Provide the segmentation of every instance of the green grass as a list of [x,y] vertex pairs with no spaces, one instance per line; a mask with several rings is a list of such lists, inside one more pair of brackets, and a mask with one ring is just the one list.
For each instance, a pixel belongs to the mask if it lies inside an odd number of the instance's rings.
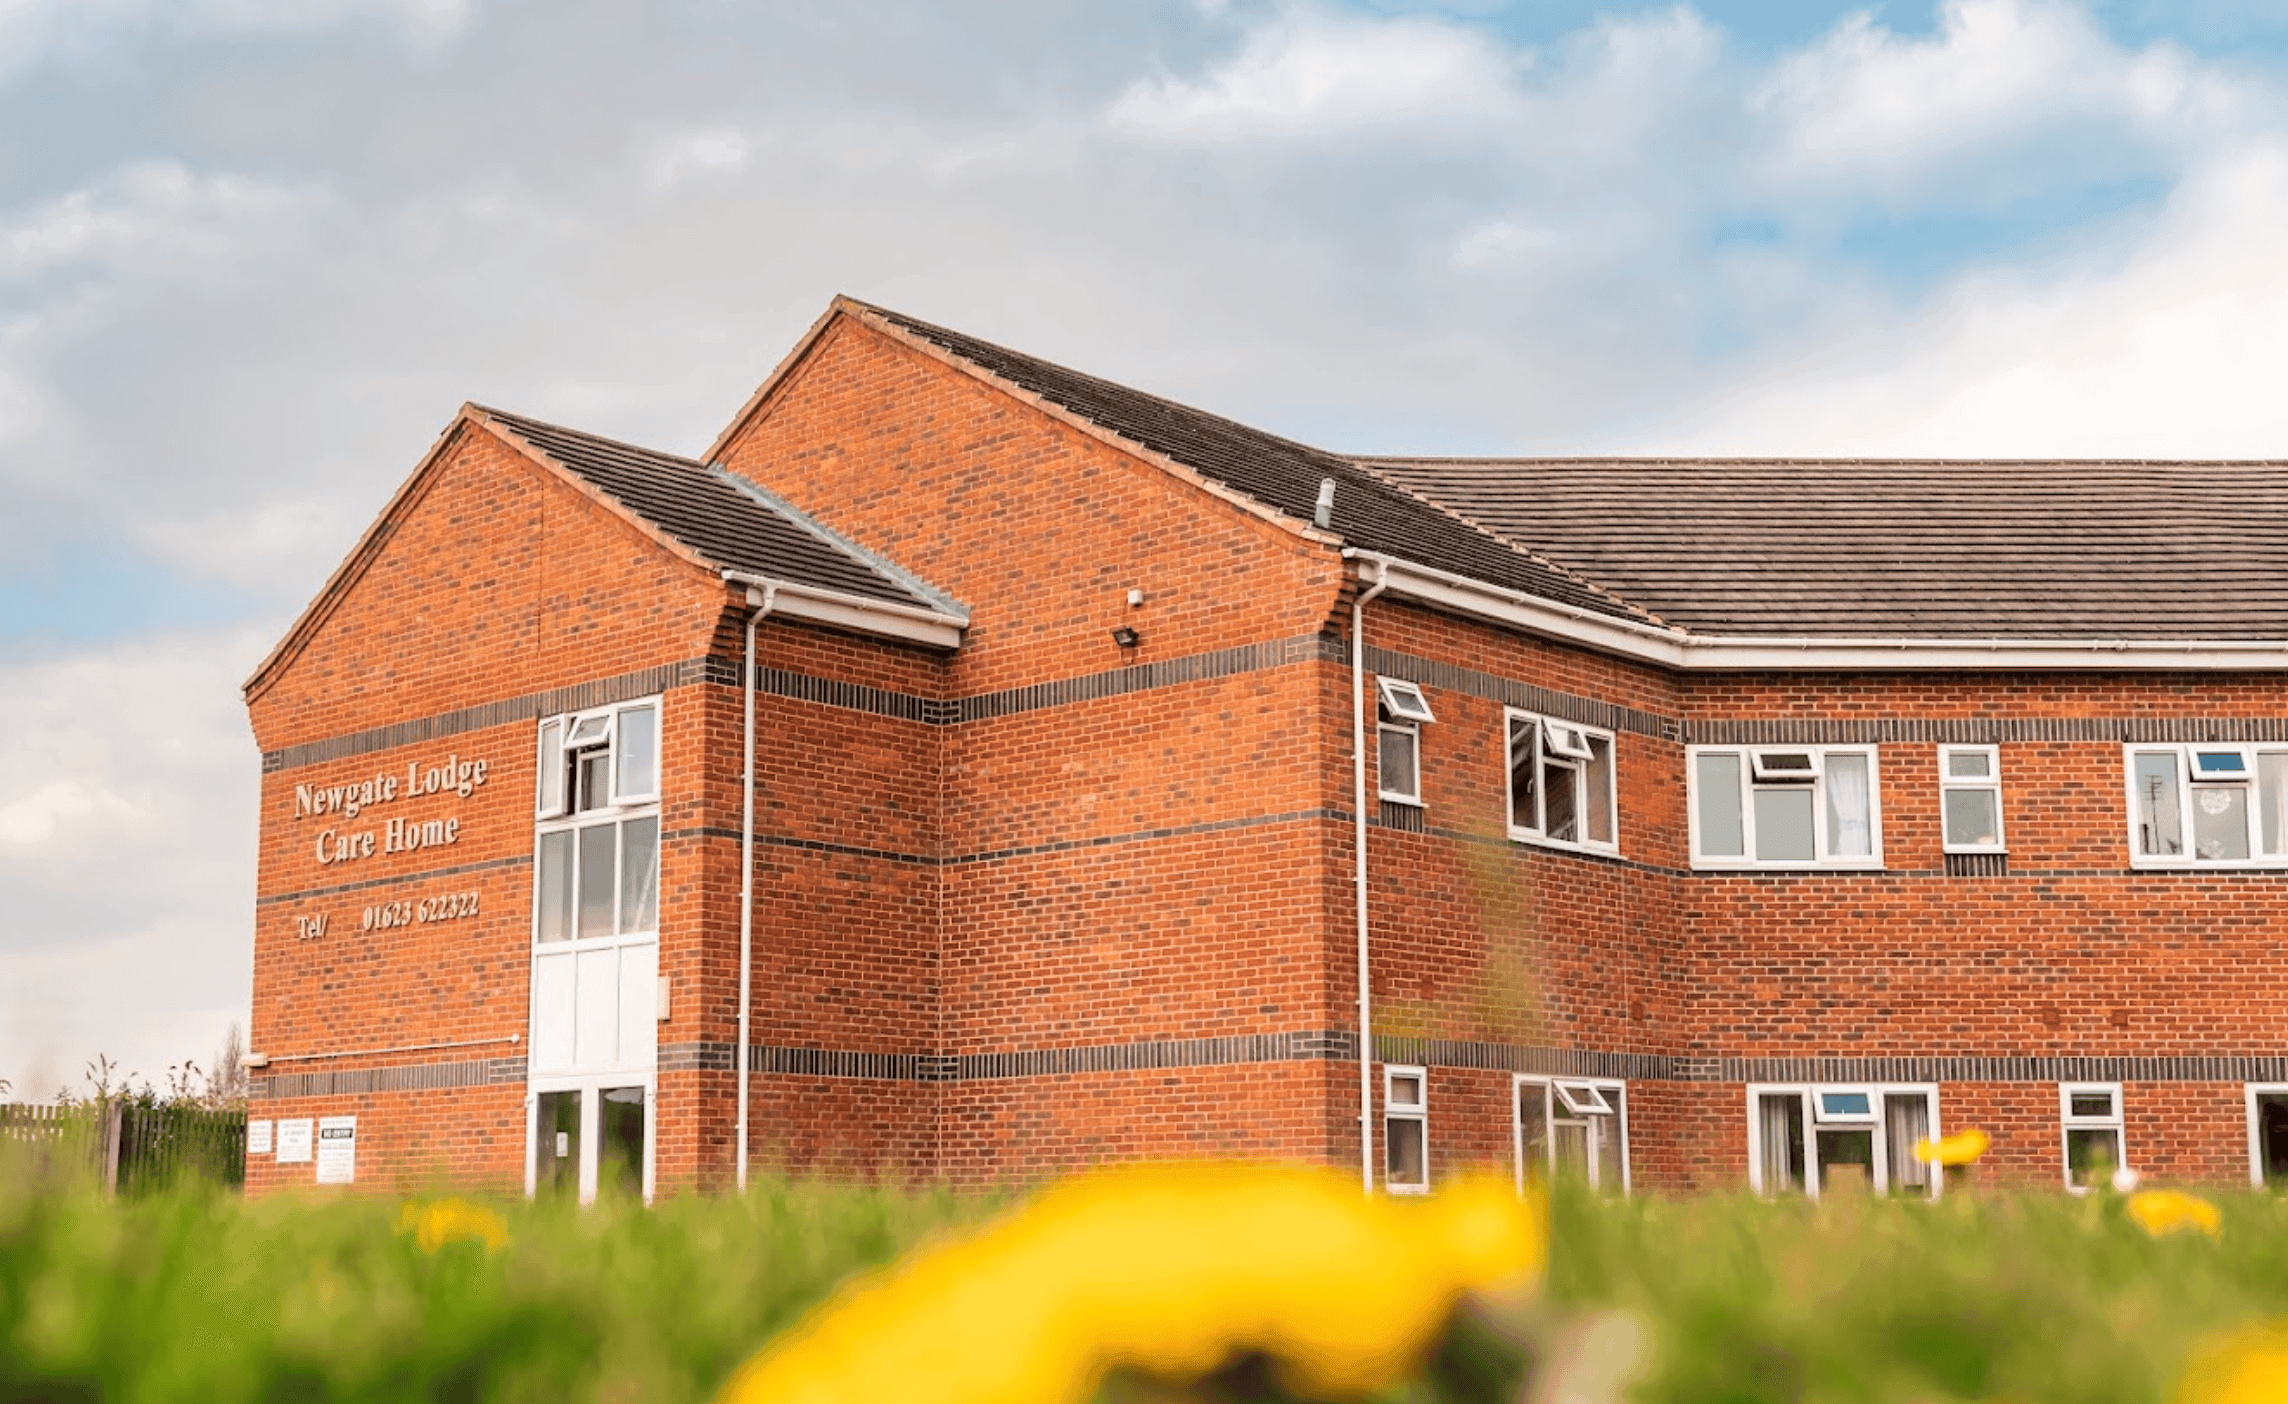
[[[0,1177],[0,1400],[503,1400],[704,1401],[735,1365],[843,1278],[994,1207],[933,1192],[768,1182],[744,1199],[679,1199],[652,1208],[501,1203],[511,1242],[496,1253],[466,1242],[430,1255],[397,1232],[397,1200],[275,1198],[255,1203],[195,1186],[115,1202],[28,1176]],[[2037,1194],[1953,1195],[1946,1203],[1769,1204],[1732,1196],[1610,1204],[1559,1195],[1546,1303],[1537,1312],[1458,1333],[1440,1378],[1463,1380],[1474,1358],[1496,1382],[1515,1354],[1561,1357],[1584,1328],[1624,1312],[1652,1342],[1654,1359],[1629,1396],[1642,1404],[1783,1401],[2015,1400],[2059,1404],[2162,1400],[2194,1346],[2221,1328],[2288,1314],[2288,1206],[2265,1194],[2225,1196],[2223,1238],[2150,1238],[2122,1217],[2119,1201]],[[1468,1397],[1468,1383],[1401,1391],[1411,1401]]]

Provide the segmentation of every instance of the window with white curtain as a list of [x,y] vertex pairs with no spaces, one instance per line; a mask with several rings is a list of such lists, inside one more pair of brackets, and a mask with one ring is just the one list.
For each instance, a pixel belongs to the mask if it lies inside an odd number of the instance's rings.
[[2288,747],[2218,743],[2214,744],[2134,744],[2124,747],[2131,865],[2146,868],[2213,866],[2288,866]]
[[1693,864],[1696,868],[1872,868],[1882,866],[1876,747],[1871,746],[1702,746],[1688,749],[1688,788]]
[[1514,710],[1506,714],[1509,779],[1509,833],[1512,838],[1561,847],[1611,851],[1618,849],[1614,735],[1608,731]]
[[1796,1193],[1814,1196],[1850,1188],[1897,1196],[1936,1197],[1943,1178],[1913,1153],[1918,1142],[1937,1138],[1937,1088],[1931,1084],[1757,1084],[1748,1087],[1751,1183],[1758,1192],[1771,1195]]

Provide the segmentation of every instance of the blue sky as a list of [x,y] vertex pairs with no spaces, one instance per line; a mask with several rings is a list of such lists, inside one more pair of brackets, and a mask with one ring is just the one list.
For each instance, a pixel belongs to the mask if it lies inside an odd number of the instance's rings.
[[235,689],[465,398],[696,452],[835,292],[850,292],[1340,449],[1461,453],[1626,451],[2279,457],[2288,438],[2276,329],[2288,319],[2288,6],[2088,0],[1658,5],[1300,0],[890,0],[860,7],[813,0],[22,0],[0,5],[0,716],[0,1077],[42,1096],[100,1050],[156,1079],[170,1060],[206,1056],[247,998],[256,760]]

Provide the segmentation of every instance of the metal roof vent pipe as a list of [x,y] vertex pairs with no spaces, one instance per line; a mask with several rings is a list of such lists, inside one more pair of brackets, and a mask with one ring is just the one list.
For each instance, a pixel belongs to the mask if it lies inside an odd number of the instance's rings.
[[1313,517],[1313,525],[1320,530],[1330,529],[1336,486],[1336,480],[1324,477],[1319,485]]

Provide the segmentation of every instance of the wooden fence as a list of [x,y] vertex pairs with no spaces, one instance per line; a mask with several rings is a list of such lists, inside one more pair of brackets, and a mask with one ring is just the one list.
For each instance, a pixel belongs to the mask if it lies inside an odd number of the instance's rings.
[[13,1143],[18,1152],[49,1173],[95,1175],[109,1193],[135,1193],[160,1188],[184,1176],[195,1176],[236,1188],[244,1183],[246,1116],[244,1109],[211,1110],[184,1104],[145,1105],[114,1100],[67,1106],[0,1105],[0,1141]]

